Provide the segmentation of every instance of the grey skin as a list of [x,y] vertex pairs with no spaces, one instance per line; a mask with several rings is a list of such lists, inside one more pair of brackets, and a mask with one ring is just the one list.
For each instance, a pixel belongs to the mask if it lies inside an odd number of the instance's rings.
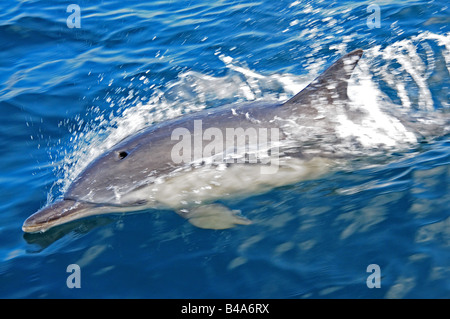
[[[232,211],[214,201],[225,198],[263,192],[275,187],[319,176],[327,170],[330,158],[335,160],[342,155],[332,147],[343,142],[335,134],[333,121],[337,107],[345,111],[347,107],[347,82],[364,51],[358,49],[342,57],[299,93],[283,104],[259,103],[235,104],[205,110],[166,121],[152,126],[125,139],[91,162],[69,187],[63,198],[31,215],[24,223],[22,228],[25,233],[43,232],[55,226],[92,215],[138,211],[153,208],[171,208],[193,224],[202,228],[223,229],[239,224],[245,225],[252,223],[236,211]],[[206,165],[200,161],[193,163],[174,163],[171,151],[179,141],[171,138],[173,130],[181,127],[193,132],[194,120],[202,120],[203,130],[211,127],[218,128],[224,132],[228,128],[279,129],[281,143],[277,154],[280,167],[274,175],[263,176],[257,168],[268,164],[248,163],[221,165]],[[348,117],[357,122],[363,114],[352,112]],[[330,116],[323,116],[322,106],[327,106]]]

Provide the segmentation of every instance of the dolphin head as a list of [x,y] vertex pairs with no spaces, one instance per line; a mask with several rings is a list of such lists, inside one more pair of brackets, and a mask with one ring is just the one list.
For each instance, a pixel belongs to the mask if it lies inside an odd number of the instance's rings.
[[164,137],[158,140],[159,132],[152,132],[156,128],[152,127],[147,131],[145,130],[137,134],[124,139],[115,146],[91,162],[69,186],[64,195],[64,199],[70,199],[78,201],[100,204],[122,205],[133,204],[126,201],[125,196],[143,184],[151,180],[156,172],[161,173],[166,169],[170,167],[171,158],[170,129],[164,131]]

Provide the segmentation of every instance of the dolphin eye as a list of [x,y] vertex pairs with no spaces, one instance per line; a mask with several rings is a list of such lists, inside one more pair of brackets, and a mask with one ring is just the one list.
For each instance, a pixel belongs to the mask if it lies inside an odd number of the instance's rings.
[[118,154],[119,159],[121,159],[121,160],[128,156],[128,153],[125,151],[120,151]]

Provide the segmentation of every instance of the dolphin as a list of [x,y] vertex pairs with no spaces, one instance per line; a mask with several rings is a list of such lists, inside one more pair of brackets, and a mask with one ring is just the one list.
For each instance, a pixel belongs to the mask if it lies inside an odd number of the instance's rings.
[[176,212],[197,227],[209,229],[224,229],[239,225],[247,225],[252,223],[236,210],[231,210],[218,201],[235,196],[246,196],[303,180],[314,179],[329,171],[330,167],[344,155],[343,139],[335,131],[336,116],[342,111],[355,123],[365,115],[350,108],[347,92],[348,83],[355,67],[363,54],[363,50],[357,49],[340,58],[305,88],[284,103],[254,102],[228,105],[206,109],[152,125],[124,139],[90,163],[70,185],[62,198],[38,211],[25,220],[22,229],[28,233],[43,232],[55,226],[97,214],[132,212],[151,209],[168,208]]

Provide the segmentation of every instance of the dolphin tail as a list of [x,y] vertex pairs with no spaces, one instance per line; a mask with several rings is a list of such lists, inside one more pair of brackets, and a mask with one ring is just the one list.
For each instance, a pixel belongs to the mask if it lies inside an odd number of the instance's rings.
[[337,101],[344,101],[348,99],[347,91],[348,83],[354,69],[363,53],[363,49],[357,49],[340,58],[323,73],[300,92],[283,104],[288,106],[309,104],[314,101],[325,99],[330,105]]

